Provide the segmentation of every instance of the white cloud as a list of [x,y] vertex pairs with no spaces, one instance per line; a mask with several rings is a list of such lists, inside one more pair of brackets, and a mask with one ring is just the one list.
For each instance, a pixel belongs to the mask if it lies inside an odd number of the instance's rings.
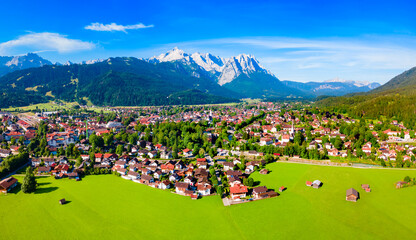
[[150,28],[155,26],[153,25],[145,25],[141,23],[136,24],[132,25],[119,25],[115,23],[108,24],[104,24],[96,22],[97,23],[92,23],[84,28],[88,30],[99,31],[111,31],[109,32],[117,31],[121,31],[127,33],[126,29],[127,30],[133,30],[137,29]]
[[25,52],[32,51],[30,52],[55,51],[62,53],[65,53],[83,50],[89,50],[95,48],[95,44],[88,42],[83,41],[76,39],[71,39],[64,35],[57,33],[44,32],[42,33],[31,33],[21,36],[14,40],[11,40],[6,42],[0,43],[0,55],[9,54],[17,49],[24,49]]

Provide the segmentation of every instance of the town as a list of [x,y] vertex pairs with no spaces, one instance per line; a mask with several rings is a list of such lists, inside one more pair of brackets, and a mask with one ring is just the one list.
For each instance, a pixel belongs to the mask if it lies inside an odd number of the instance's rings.
[[[355,164],[371,167],[377,166],[382,167],[411,168],[415,167],[415,132],[396,120],[383,121],[379,119],[352,119],[340,114],[328,113],[306,103],[294,102],[285,103],[260,102],[225,106],[179,106],[124,108],[108,108],[99,112],[89,110],[84,106],[77,106],[72,109],[49,112],[41,110],[30,112],[0,113],[1,123],[0,175],[5,178],[28,164],[37,175],[51,175],[58,179],[65,178],[79,180],[86,175],[108,174],[113,173],[129,180],[196,199],[212,195],[219,195],[227,205],[279,196],[285,189],[284,184],[278,189],[269,189],[249,176],[254,172],[268,174],[267,164],[277,161],[289,161],[316,164],[351,166]],[[27,152],[28,159],[20,159]]]

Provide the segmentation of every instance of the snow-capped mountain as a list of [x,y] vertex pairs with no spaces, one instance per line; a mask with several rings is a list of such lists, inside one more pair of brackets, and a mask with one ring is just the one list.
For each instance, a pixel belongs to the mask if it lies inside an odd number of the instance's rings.
[[232,57],[228,59],[222,71],[218,81],[219,85],[223,85],[232,81],[242,74],[244,74],[250,77],[250,74],[255,72],[268,74],[274,76],[273,74],[259,64],[258,60],[252,55],[241,54],[236,57]]
[[203,54],[199,53],[195,53],[191,55],[192,60],[205,70],[211,72],[222,72],[223,69],[226,61],[224,58],[219,58],[221,57],[214,56],[209,53]]
[[92,60],[82,61],[81,64],[93,64],[105,61],[104,59],[94,59]]
[[324,82],[329,83],[334,83],[338,82],[339,83],[343,83],[353,85],[360,88],[361,87],[368,87],[370,90],[380,86],[382,86],[378,83],[374,82],[365,82],[349,80],[347,80],[341,79],[337,77],[332,79],[324,81]]
[[62,66],[67,66],[75,64],[93,64],[105,61],[104,59],[94,59],[90,60],[82,61],[80,63],[76,63],[69,61],[69,60],[62,64],[58,62],[55,63],[55,65]]
[[1,76],[13,71],[18,70],[35,67],[40,67],[44,65],[52,65],[52,64],[49,60],[44,59],[36,54],[32,53],[27,53],[29,54],[18,56],[4,56],[0,57],[0,76]]
[[231,82],[242,74],[249,76],[252,73],[263,73],[274,76],[273,74],[262,66],[254,56],[245,54],[241,54],[235,57],[227,58],[223,58],[207,53],[203,54],[199,53],[188,54],[176,47],[175,48],[163,54],[148,59],[147,61],[152,63],[169,62],[179,61],[189,65],[195,64],[204,70],[214,75],[216,79],[215,80],[220,86]]

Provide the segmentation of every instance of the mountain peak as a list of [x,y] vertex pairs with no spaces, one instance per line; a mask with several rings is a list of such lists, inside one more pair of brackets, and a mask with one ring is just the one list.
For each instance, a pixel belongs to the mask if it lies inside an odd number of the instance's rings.
[[229,58],[223,58],[215,56],[210,53],[201,53],[197,52],[190,55],[186,53],[182,50],[176,47],[164,54],[150,58],[148,61],[155,63],[161,62],[182,61],[188,64],[197,64],[201,68],[217,77],[216,81],[217,81],[219,85],[223,85],[232,81],[240,75],[244,74],[248,75],[255,72],[260,72],[274,76],[271,72],[264,68],[254,56],[250,54],[242,54]]
[[49,60],[44,59],[35,53],[26,53],[28,54],[17,56],[10,56],[0,57],[0,76],[16,70],[18,70],[35,67],[40,67],[46,65],[52,65],[52,64]]
[[149,59],[149,61],[154,62],[167,62],[180,60],[185,58],[189,58],[189,55],[187,54],[182,50],[177,47],[174,47],[174,48],[166,53],[162,54],[157,57],[156,56]]

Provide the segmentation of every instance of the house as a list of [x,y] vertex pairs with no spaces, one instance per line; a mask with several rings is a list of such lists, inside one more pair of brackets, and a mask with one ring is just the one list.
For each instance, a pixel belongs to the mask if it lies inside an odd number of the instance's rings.
[[162,189],[169,189],[171,186],[171,182],[169,180],[165,180],[163,181],[159,184],[159,188]]
[[253,188],[253,192],[252,192],[254,197],[257,198],[259,198],[262,193],[266,193],[268,190],[266,186],[261,186]]
[[155,150],[153,151],[148,152],[148,157],[151,158],[156,158],[157,154],[157,151]]
[[229,178],[233,176],[236,177],[241,177],[243,175],[241,171],[235,170],[237,171],[232,170],[228,170],[227,172],[226,170],[226,175],[228,179],[231,179]]
[[224,162],[223,165],[224,171],[233,170],[234,164],[235,163],[229,162]]
[[207,179],[208,175],[208,172],[205,170],[207,169],[199,168],[195,170],[195,172],[194,176],[197,178],[202,178],[206,177]]
[[282,186],[279,188],[280,193],[281,192],[282,192],[286,190],[286,187]]
[[359,193],[353,188],[351,188],[346,191],[346,199],[347,201],[351,201],[356,202],[359,198]]
[[[118,155],[114,153],[105,153],[103,156],[103,160],[106,161],[104,160],[115,161],[118,157]],[[124,161],[126,161],[125,159]]]
[[119,173],[121,175],[126,175],[127,170],[123,168],[116,168],[117,173]]
[[10,177],[5,179],[1,181],[0,182],[0,192],[7,194],[7,192],[9,192],[17,185],[18,181],[17,179],[13,177]]
[[235,159],[233,162],[234,165],[241,164],[242,163],[240,159]]
[[167,164],[162,164],[161,167],[161,171],[164,173],[172,172],[172,174],[175,168],[175,165],[171,163],[165,163]]
[[208,163],[206,162],[197,162],[197,166],[200,168],[205,169],[207,169]]
[[51,167],[49,167],[43,166],[45,167],[40,167],[38,168],[38,172],[39,174],[44,173],[49,173],[51,171]]
[[246,170],[245,168],[245,173],[248,174],[252,173],[254,170],[254,165],[247,165]]
[[184,182],[189,184],[191,186],[195,185],[194,184],[194,178],[192,176],[188,176],[184,178]]
[[176,193],[181,194],[185,194],[185,191],[189,189],[189,184],[184,182],[178,182],[175,184],[176,192]]
[[210,184],[206,182],[202,183],[202,182],[196,185],[197,189],[197,192],[203,196],[206,196],[211,194],[211,188],[212,188]]
[[192,150],[191,150],[187,148],[183,150],[183,153],[184,157],[191,157],[192,155]]
[[95,156],[95,162],[100,163],[103,159],[103,154],[99,153],[95,153],[94,158]]
[[41,161],[40,159],[32,159],[31,162],[33,167],[38,167],[40,165]]
[[184,165],[183,161],[179,160],[175,165],[175,169],[179,170],[184,168],[185,165]]
[[157,170],[154,174],[154,177],[158,179],[159,179],[164,175],[161,170]]
[[6,149],[0,149],[0,158],[5,158],[11,155],[11,151]]
[[235,185],[237,186],[230,187],[230,195],[232,200],[238,200],[242,198],[245,198],[247,193],[248,193],[248,190],[246,186],[239,185]]
[[316,181],[313,181],[312,186],[313,188],[318,189],[322,186],[322,182],[318,180],[314,180]]
[[182,178],[177,174],[175,173],[169,176],[169,181],[174,182],[178,181]]
[[54,159],[48,158],[43,160],[45,161],[44,162],[45,166],[53,166],[51,165],[55,163]]
[[169,159],[173,158],[172,152],[170,151],[161,151],[160,154],[160,158],[163,159]]
[[312,186],[312,182],[310,181],[306,181],[306,186]]
[[79,176],[77,172],[71,172],[73,173],[68,173],[67,175],[69,180],[70,179],[79,179]]
[[132,180],[138,179],[140,177],[139,173],[133,171],[129,171],[127,174],[128,177]]
[[232,187],[236,185],[240,185],[242,184],[241,180],[237,177],[231,177],[228,182],[229,182],[230,186]]
[[334,148],[330,150],[329,149],[328,154],[330,156],[338,156],[339,154],[339,150],[335,148]]
[[396,188],[401,188],[408,184],[408,183],[404,181],[400,181],[396,183]]
[[125,160],[119,160],[115,162],[115,167],[118,168],[123,168],[123,169],[127,167],[127,164]]
[[261,138],[260,141],[260,146],[271,145],[273,142],[274,141],[270,138]]
[[154,182],[154,178],[152,176],[148,175],[142,175],[141,178],[141,183],[145,184],[149,184],[153,182]]
[[260,193],[258,196],[258,198],[262,199],[267,198],[275,197],[279,196],[279,193],[276,193],[276,192],[272,190],[268,190],[267,192]]

